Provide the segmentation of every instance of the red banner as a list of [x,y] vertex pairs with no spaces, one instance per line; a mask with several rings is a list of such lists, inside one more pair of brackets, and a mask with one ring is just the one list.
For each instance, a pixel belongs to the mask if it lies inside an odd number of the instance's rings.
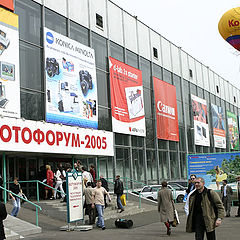
[[14,9],[14,7],[13,0],[0,0],[0,6],[3,6],[13,11]]
[[109,56],[110,81],[111,89],[111,98],[112,116],[112,120],[113,132],[116,132],[134,135],[142,136],[146,136],[145,127],[145,119],[144,106],[143,95],[142,76],[142,72],[138,69],[134,68],[115,59]]
[[155,77],[153,77],[154,84],[155,100],[157,124],[157,137],[160,139],[175,141],[179,141],[178,117],[177,112],[176,88],[172,85],[161,80]]

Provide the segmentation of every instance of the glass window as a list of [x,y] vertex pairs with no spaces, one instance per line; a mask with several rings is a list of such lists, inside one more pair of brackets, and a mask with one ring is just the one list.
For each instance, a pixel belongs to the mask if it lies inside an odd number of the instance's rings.
[[17,15],[19,15],[19,26],[20,38],[36,44],[41,46],[42,42],[42,37],[41,24],[42,20],[41,15],[41,6],[38,4],[32,1],[26,0],[17,0],[16,3],[15,10]]
[[78,42],[83,44],[87,46],[89,46],[89,30],[86,28],[72,21],[70,21],[70,38],[77,41]]
[[162,74],[162,67],[159,66],[155,64],[153,64],[153,76],[156,77],[161,80],[163,79]]
[[165,140],[158,139],[158,148],[161,149],[167,149],[167,141]]
[[154,121],[151,119],[146,119],[146,144],[147,148],[155,148],[155,141],[154,126]]
[[175,141],[169,141],[169,149],[172,150],[176,150],[177,149],[177,145]]
[[172,84],[172,73],[169,71],[165,69],[163,69],[163,79],[164,81],[169,83]]
[[176,86],[176,94],[177,100],[182,101],[181,86],[181,78],[178,76],[174,74],[173,75],[173,85]]
[[123,145],[128,146],[129,144],[129,135],[122,134],[116,133],[115,134],[115,144],[118,145]]
[[185,135],[184,127],[179,126],[179,139],[180,137],[179,141],[179,145],[180,151],[186,151]]
[[194,84],[190,83],[190,94],[192,94],[196,96],[197,96],[197,86]]
[[187,163],[186,154],[185,152],[181,152],[180,155],[180,160],[181,174],[181,178],[183,179],[187,179]]
[[196,145],[196,153],[202,153],[202,146]]
[[21,104],[21,117],[30,120],[34,120],[38,121],[41,120],[45,120],[44,111],[44,105],[45,107],[44,100],[44,94],[33,92],[28,91],[24,90],[21,90],[20,94]]
[[111,103],[110,102],[110,86],[108,76],[109,78],[109,74],[106,73],[99,70],[97,70],[97,83],[98,101],[98,105],[101,106],[110,107]]
[[111,52],[110,56],[122,62],[124,62],[124,54],[123,47],[122,47],[117,44],[113,42],[110,42],[110,54]]
[[189,104],[185,104],[184,107],[185,105],[185,109],[186,123],[189,127],[190,126],[192,121],[193,121],[192,117],[192,113],[189,111],[192,109]]
[[178,121],[179,123],[183,123],[183,113],[182,102],[178,101],[177,100],[177,105],[178,117]]
[[43,91],[43,87],[42,62],[42,49],[26,43],[22,42],[20,42],[20,81],[21,87],[22,87]]
[[189,152],[193,152],[194,140],[194,129],[192,128],[188,128],[187,131],[188,146],[188,150]]
[[177,152],[170,152],[170,163],[171,175],[171,179],[179,179],[180,177],[178,158]]
[[204,90],[202,88],[198,87],[197,86],[198,96],[198,97],[203,98],[204,98]]
[[133,147],[143,147],[143,137],[133,136],[131,136],[131,142]]
[[96,62],[96,66],[101,69],[106,70],[107,70],[108,66],[107,48],[107,42],[105,38],[95,33],[92,33],[92,48],[94,48],[95,52]]
[[128,50],[126,50],[126,63],[131,66],[137,68],[138,68],[138,55]]
[[152,95],[153,91],[146,88],[143,89],[144,97],[144,102],[145,116],[148,118],[152,118],[153,116],[153,111],[152,107],[153,107]]
[[111,131],[111,112],[110,110],[106,108],[98,107],[98,129],[101,130],[106,130]]
[[220,106],[220,103],[221,101],[219,97],[216,97],[216,105]]
[[139,182],[144,182],[145,178],[144,177],[144,169],[146,169],[146,167],[144,163],[143,150],[135,149],[132,150],[133,169],[133,179]]
[[45,8],[45,23],[46,27],[61,34],[66,36],[67,34],[67,22],[66,18],[49,9]]
[[143,192],[151,192],[151,187],[144,187],[142,191]]
[[147,183],[152,184],[156,184],[158,182],[157,171],[157,162],[155,156],[155,152],[153,151],[148,151],[147,149],[146,153],[147,157],[147,178],[149,182]]
[[147,60],[143,58],[140,58],[140,69],[142,70],[142,74],[143,86],[148,88],[152,88],[151,79],[152,79],[151,76],[151,68],[150,61]]
[[190,94],[189,86],[189,82],[188,81],[183,79],[183,98],[185,103],[189,104]]
[[161,180],[165,180],[169,179],[169,168],[168,153],[164,151],[160,151],[159,154],[159,162],[160,160],[159,164],[160,170],[159,168],[160,178]]
[[216,99],[215,95],[211,94],[210,95],[210,102],[214,104],[216,104]]
[[126,177],[131,178],[130,173],[130,163],[129,150],[125,148],[116,148],[116,174],[121,176],[122,177]]

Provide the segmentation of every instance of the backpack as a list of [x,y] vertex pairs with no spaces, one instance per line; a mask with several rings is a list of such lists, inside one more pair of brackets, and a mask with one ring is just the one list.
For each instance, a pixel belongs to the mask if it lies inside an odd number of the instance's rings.
[[213,201],[211,194],[211,189],[207,189],[207,195],[210,202],[214,210],[214,212],[217,219],[218,217],[218,211],[216,206],[214,202]]

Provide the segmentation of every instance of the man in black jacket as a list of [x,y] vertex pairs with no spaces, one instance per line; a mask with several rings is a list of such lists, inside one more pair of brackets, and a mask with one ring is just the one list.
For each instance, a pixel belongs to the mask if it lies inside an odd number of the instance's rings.
[[[102,187],[106,189],[107,192],[109,192],[109,189],[107,180],[101,175],[100,178],[101,184],[102,182]],[[106,209],[108,205],[106,199],[106,195],[105,193],[104,198],[105,207]]]
[[123,183],[120,179],[120,175],[117,175],[114,183],[114,194],[118,195],[117,196],[117,205],[118,209],[121,209],[119,213],[123,212],[124,210],[123,206],[121,202],[120,197],[122,196],[124,188],[123,187]]
[[0,240],[5,239],[6,239],[4,229],[3,220],[6,219],[7,215],[7,213],[6,208],[4,203],[0,202]]

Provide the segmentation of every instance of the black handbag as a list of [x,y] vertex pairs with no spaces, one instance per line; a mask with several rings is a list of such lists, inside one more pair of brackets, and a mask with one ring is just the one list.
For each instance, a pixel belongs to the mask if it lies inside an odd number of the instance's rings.
[[132,227],[133,225],[133,221],[131,220],[121,219],[117,219],[115,222],[115,226],[118,228],[126,228],[128,229]]

